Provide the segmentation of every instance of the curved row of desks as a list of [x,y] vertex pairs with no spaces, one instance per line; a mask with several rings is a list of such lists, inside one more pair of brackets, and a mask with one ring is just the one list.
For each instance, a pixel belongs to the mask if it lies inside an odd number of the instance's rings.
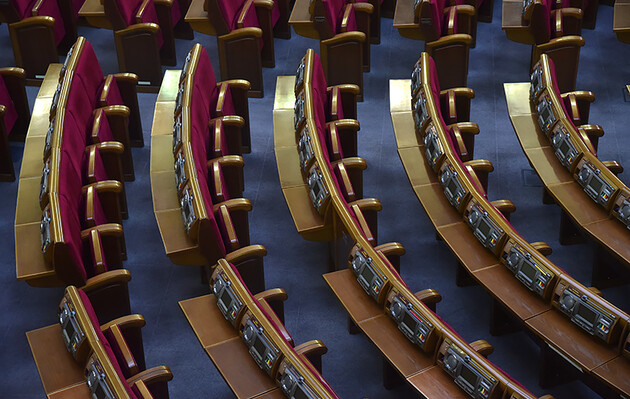
[[[294,76],[280,76],[277,80],[274,110],[274,135],[277,164],[282,190],[298,231],[305,239],[330,241],[331,257],[340,270],[327,273],[323,277],[350,316],[349,329],[353,333],[358,328],[382,352],[384,369],[384,386],[391,387],[399,381],[404,380],[418,393],[426,397],[468,398],[468,394],[455,383],[453,378],[440,365],[441,349],[437,355],[426,353],[402,334],[398,325],[389,315],[388,303],[391,293],[402,295],[413,303],[410,307],[427,319],[444,337],[444,343],[452,341],[463,347],[470,356],[491,370],[506,388],[498,391],[511,398],[532,397],[530,393],[500,372],[488,361],[478,355],[486,356],[492,347],[483,340],[468,344],[459,337],[433,311],[440,295],[431,289],[412,294],[392,265],[391,254],[381,249],[388,244],[373,247],[350,214],[344,199],[334,186],[333,176],[326,166],[320,167],[325,186],[330,194],[332,220],[324,220],[315,209],[309,195],[309,189],[301,175],[294,121],[294,107],[296,100]],[[385,286],[369,295],[377,295],[378,299],[369,296],[357,280],[356,272],[349,265],[354,263],[358,251],[367,256],[380,277],[383,273]],[[317,165],[326,165],[322,147],[318,134],[309,134]],[[304,106],[309,133],[317,131],[314,122],[310,122],[309,105]],[[401,245],[395,243],[398,247],[394,257],[397,258],[405,252]],[[305,89],[305,105],[312,101],[310,92]],[[384,305],[378,305],[384,300]]]
[[[432,168],[426,161],[424,144],[416,134],[409,96],[410,80],[390,80],[390,95],[391,101],[390,110],[400,158],[415,193],[437,231],[438,236],[442,238],[457,258],[461,267],[490,293],[493,299],[491,324],[490,329],[493,334],[499,334],[523,326],[533,334],[541,349],[540,382],[544,387],[558,382],[560,374],[580,374],[588,385],[593,385],[609,397],[630,392],[630,362],[618,353],[617,348],[613,348],[583,332],[566,317],[520,283],[508,269],[489,251],[479,242],[467,224],[447,200],[437,177]],[[529,94],[529,83],[526,88]]]
[[579,235],[579,231],[585,232],[596,244],[596,250],[594,258],[592,284],[601,289],[627,280],[628,268],[630,268],[630,235],[623,224],[609,217],[608,213],[585,194],[583,189],[557,158],[549,140],[541,131],[537,123],[537,115],[532,113],[529,101],[529,91],[530,83],[506,83],[504,86],[510,119],[523,150],[533,168],[542,181],[546,191],[563,210],[561,222],[560,241],[571,241],[572,236]]

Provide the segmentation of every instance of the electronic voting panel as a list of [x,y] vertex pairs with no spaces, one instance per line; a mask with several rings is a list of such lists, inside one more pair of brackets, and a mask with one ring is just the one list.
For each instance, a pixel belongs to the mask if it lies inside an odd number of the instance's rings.
[[472,190],[470,182],[462,166],[446,157],[441,165],[438,173],[439,181],[443,189],[445,196],[451,205],[461,214],[463,211],[471,195]]
[[75,360],[80,363],[84,361],[90,350],[90,346],[86,339],[86,336],[80,321],[77,308],[82,308],[83,305],[75,287],[69,287],[66,291],[57,311],[59,323],[61,327],[61,336],[66,347]]
[[546,89],[533,105],[533,110],[537,117],[537,121],[538,125],[545,136],[549,137],[553,126],[559,118],[559,116],[555,114],[554,106],[551,97]]
[[369,295],[379,304],[383,302],[387,291],[391,283],[385,273],[379,269],[378,265],[366,251],[357,244],[351,250],[349,258],[349,266],[355,275],[359,284],[364,290]]
[[503,246],[503,242],[506,235],[503,229],[500,227],[499,220],[504,220],[499,212],[488,204],[482,205],[480,201],[473,197],[465,208],[464,216],[469,226],[472,230],[474,235],[482,245],[492,251],[495,255],[499,256],[499,252]]
[[451,376],[456,384],[472,398],[479,399],[485,399],[490,398],[498,382],[491,372],[485,369],[482,364],[473,359],[466,351],[446,336],[439,349],[437,359],[437,364]]
[[397,325],[399,330],[405,335],[409,341],[418,346],[426,353],[433,355],[439,336],[434,325],[430,320],[427,314],[427,310],[423,306],[418,304],[414,305],[414,302],[418,302],[416,298],[410,298],[411,293],[402,290],[394,286],[387,295],[385,303],[385,310]]
[[599,338],[607,343],[613,343],[619,336],[621,332],[617,327],[618,317],[613,314],[612,310],[606,309],[606,302],[601,300],[596,294],[591,292],[577,284],[573,285],[570,281],[563,279],[556,286],[552,300],[552,305],[569,317],[572,322],[580,327],[586,332]]
[[292,349],[282,353],[286,354],[279,365],[276,378],[276,382],[286,397],[293,399],[328,399],[337,398],[337,396],[314,368],[304,363],[309,361],[300,358],[294,350]]
[[550,135],[551,144],[555,151],[555,154],[559,161],[571,172],[575,163],[579,157],[580,151],[579,142],[576,142],[580,138],[575,137],[570,133],[568,128],[564,125],[563,121],[559,121],[553,128]]
[[607,212],[611,209],[615,195],[618,189],[617,179],[611,171],[604,167],[601,169],[596,165],[601,164],[594,154],[583,152],[582,156],[577,162],[574,172],[574,178],[582,187],[587,195],[595,202],[602,206]]
[[217,306],[227,321],[234,327],[238,325],[243,314],[246,308],[246,301],[251,296],[244,282],[243,282],[235,268],[224,259],[219,259],[218,263],[211,275],[210,286],[217,302]]
[[326,186],[322,172],[318,164],[315,162],[308,173],[307,182],[310,198],[313,205],[320,215],[325,216],[330,202],[330,194]]
[[115,399],[117,398],[108,380],[108,375],[105,371],[103,366],[97,356],[92,355],[89,359],[85,370],[86,380],[92,399]]
[[621,222],[630,230],[630,191],[625,186],[619,190],[619,194],[615,197],[611,211],[611,215]]
[[500,260],[515,276],[523,285],[540,296],[546,299],[551,295],[551,291],[556,274],[552,271],[550,262],[544,258],[541,254],[528,244],[519,236],[515,234],[510,236],[502,250]]
[[267,322],[265,318],[264,313],[260,312],[257,303],[250,303],[247,310],[241,319],[239,329],[240,335],[248,347],[249,353],[259,367],[269,376],[273,378],[276,372],[282,357],[282,352],[276,345],[271,337],[274,332],[271,323]]

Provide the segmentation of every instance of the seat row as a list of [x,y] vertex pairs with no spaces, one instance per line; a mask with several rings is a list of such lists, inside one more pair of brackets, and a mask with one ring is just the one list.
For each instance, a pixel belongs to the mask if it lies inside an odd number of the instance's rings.
[[[404,248],[398,243],[377,245],[376,206],[363,210],[360,203],[366,199],[349,202],[359,179],[347,178],[332,157],[336,147],[347,148],[330,134],[330,118],[328,90],[317,55],[309,49],[299,68],[295,82],[295,100],[294,119],[295,139],[294,151],[299,152],[300,165],[310,166],[304,170],[303,180],[309,185],[310,206],[332,225],[330,236],[322,239],[330,241],[331,262],[340,269],[323,276],[349,313],[354,324],[360,328],[381,351],[386,359],[385,385],[391,387],[399,374],[420,393],[427,397],[438,395],[457,396],[462,390],[473,397],[504,397],[517,398],[534,397],[530,393],[508,377],[485,358],[493,349],[486,341],[477,341],[470,345],[461,339],[434,311],[441,297],[432,289],[413,294],[398,272]],[[275,127],[276,136],[288,128],[284,125]],[[276,109],[275,121],[280,119],[284,109]],[[341,161],[348,159],[344,151]],[[310,150],[305,148],[304,141],[309,144]],[[309,163],[301,161],[310,157]]]
[[249,289],[253,287],[265,288],[259,281],[263,277],[261,269],[258,275],[240,273],[241,268],[221,259],[212,268],[210,281],[211,295],[181,301],[180,305],[200,342],[236,396],[240,398],[257,396],[261,394],[270,395],[281,393],[290,398],[338,398],[321,374],[321,356],[327,352],[326,346],[319,340],[314,340],[295,346],[293,339],[284,326],[284,302],[288,297],[283,289],[271,289],[259,292]]
[[169,399],[168,383],[172,378],[172,374],[168,367],[162,366],[146,369],[142,330],[146,322],[142,315],[130,314],[128,292],[111,293],[105,298],[102,293],[104,287],[78,288],[68,285],[57,310],[58,324],[27,332],[27,337],[48,397],[66,396],[81,397],[144,399]]
[[543,55],[532,72],[530,98],[532,108],[536,113],[539,127],[548,138],[559,160],[583,188],[586,194],[614,218],[630,228],[630,189],[615,175],[623,171],[621,165],[614,161],[601,162],[597,156],[599,138],[605,133],[600,125],[588,124],[590,104],[595,99],[593,93],[580,91],[561,94],[558,88],[555,65],[549,57]]
[[249,234],[248,213],[251,209],[251,203],[242,196],[244,186],[242,153],[250,151],[248,96],[249,83],[243,80],[215,81],[214,74],[207,51],[197,43],[190,52],[178,79],[178,90],[173,105],[174,126],[171,131],[175,192],[183,223],[175,228],[182,231],[201,256],[180,260],[170,258],[176,263],[202,265],[214,264],[218,259],[226,257],[235,263],[244,253],[246,259],[254,253],[258,254],[262,247],[249,245]]
[[[40,94],[55,88],[53,93],[38,99],[43,110],[31,124],[22,169],[16,216],[17,278],[35,286],[69,284],[83,286],[90,279],[113,269],[120,269],[127,254],[121,222],[128,215],[124,183],[134,178],[128,129],[133,127],[141,134],[135,141],[142,143],[141,127],[132,123],[139,120],[134,76],[128,74],[103,76],[91,45],[82,37],[75,43],[61,67],[51,67],[47,76],[46,85]],[[30,216],[40,212],[39,240],[30,233],[33,222]],[[39,166],[40,172],[38,195],[31,188],[34,178],[30,173]],[[40,242],[40,260],[31,253],[32,240]],[[136,118],[130,117],[130,110],[135,110]]]
[[26,78],[24,69],[15,68],[0,68],[0,181],[15,181],[15,174],[9,141],[24,141],[30,120],[31,115],[25,88]]
[[[423,53],[412,74],[411,86],[412,112],[420,150],[425,156],[427,171],[431,170],[434,185],[440,187],[448,204],[453,207],[456,213],[444,208],[443,215],[431,214],[431,218],[438,229],[438,233],[458,255],[466,270],[510,310],[549,346],[560,349],[564,356],[576,360],[582,370],[590,377],[597,375],[600,391],[615,390],[627,393],[627,384],[620,383],[616,373],[592,370],[615,358],[623,363],[627,357],[628,327],[630,316],[602,298],[598,290],[584,286],[542,255],[552,253],[546,243],[527,243],[509,222],[509,215],[516,209],[510,201],[489,201],[487,197],[487,174],[491,166],[483,167],[479,174],[479,161],[462,162],[469,157],[467,146],[454,129],[448,127],[444,120],[437,75],[438,71],[428,54]],[[501,285],[514,286],[506,277],[505,269],[527,290],[510,290],[509,294],[498,287],[497,281],[504,280]],[[464,245],[470,253],[470,243],[463,243],[469,239],[479,242],[483,248],[477,256],[460,255]],[[579,359],[578,353],[597,352],[601,354],[603,348],[607,353],[594,364]],[[442,208],[431,204],[431,199],[424,198],[420,200],[430,214]],[[577,349],[567,341],[567,334],[573,340],[586,341],[583,347]],[[548,328],[557,332],[553,335],[544,333]],[[436,221],[450,219],[454,219],[443,225]],[[469,229],[466,234],[454,225]],[[490,268],[484,262],[499,264]],[[539,86],[532,85],[534,94]],[[483,255],[488,250],[491,257]],[[417,194],[421,190],[415,187]]]

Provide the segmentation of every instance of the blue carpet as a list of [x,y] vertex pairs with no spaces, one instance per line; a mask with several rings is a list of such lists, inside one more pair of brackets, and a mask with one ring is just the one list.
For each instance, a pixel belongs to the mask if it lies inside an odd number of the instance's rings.
[[[372,47],[372,71],[365,75],[365,102],[359,104],[359,154],[369,163],[364,175],[364,197],[377,197],[384,205],[379,217],[379,242],[400,241],[408,251],[402,260],[402,275],[413,291],[434,287],[444,296],[437,313],[468,341],[486,339],[496,348],[490,359],[537,395],[552,394],[558,399],[598,397],[579,381],[544,390],[538,386],[539,349],[524,331],[493,338],[488,332],[491,297],[479,286],[459,288],[455,285],[456,260],[444,244],[435,240],[433,227],[413,193],[397,154],[389,112],[388,79],[408,78],[424,44],[403,38],[392,27],[392,19],[382,19],[382,44]],[[264,69],[265,99],[250,99],[252,153],[245,156],[245,196],[254,204],[250,217],[251,243],[265,245],[270,253],[265,260],[267,288],[283,287],[290,297],[285,305],[286,326],[297,344],[319,338],[330,348],[323,361],[323,375],[341,397],[400,398],[416,395],[405,385],[388,392],[382,387],[380,354],[363,335],[349,335],[346,330],[346,314],[320,275],[326,271],[327,244],[304,241],[296,232],[280,189],[273,149],[272,111],[276,76],[293,74],[299,61],[309,47],[319,50],[319,42],[294,35],[290,41],[275,40],[276,69]],[[130,284],[132,310],[145,316],[144,336],[147,366],[168,365],[175,375],[169,386],[172,398],[230,398],[231,392],[200,345],[176,302],[208,293],[208,288],[200,284],[198,269],[173,265],[165,255],[152,208],[149,173],[150,134],[156,94],[139,94],[146,147],[133,150],[136,180],[126,185],[130,217],[124,224],[128,255],[126,266],[134,276]],[[482,130],[477,137],[476,157],[491,160],[496,168],[489,181],[489,198],[513,200],[517,207],[511,222],[528,241],[546,241],[554,250],[551,259],[588,286],[593,250],[588,244],[564,247],[558,244],[559,207],[540,203],[542,189],[531,171],[509,121],[502,83],[527,81],[530,47],[508,41],[501,29],[501,1],[495,0],[494,23],[478,25],[477,48],[471,51],[468,83],[476,92],[470,117]],[[0,299],[9,309],[0,325],[1,342],[0,366],[4,372],[0,390],[1,398],[31,398],[44,396],[42,387],[24,332],[54,323],[63,288],[34,288],[15,280],[14,223],[17,183],[0,183],[0,235],[7,238],[0,242]],[[629,144],[630,104],[623,101],[622,86],[630,82],[630,47],[617,41],[612,29],[612,7],[600,6],[596,31],[584,31],[586,46],[582,49],[577,89],[594,91],[597,100],[591,108],[591,122],[601,124],[606,133],[598,148],[601,160],[616,159],[623,165],[630,164]],[[118,72],[112,32],[82,26],[79,31],[93,44],[104,73]],[[606,298],[628,312],[630,308],[628,285],[603,291]],[[0,28],[0,66],[15,65],[5,23]],[[195,40],[205,45],[219,74],[216,39],[195,33]],[[194,42],[177,40],[178,68]],[[23,144],[13,143],[12,154],[17,173],[20,167]],[[37,88],[27,89],[31,106],[37,94]],[[627,182],[630,171],[619,176]]]

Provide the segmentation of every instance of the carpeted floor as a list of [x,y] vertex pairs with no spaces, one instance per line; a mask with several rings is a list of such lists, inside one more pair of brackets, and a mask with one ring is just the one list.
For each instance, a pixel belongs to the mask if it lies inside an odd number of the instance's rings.
[[[379,242],[399,241],[408,250],[402,261],[402,275],[413,291],[434,287],[444,296],[437,313],[467,340],[486,339],[496,348],[490,359],[537,395],[552,394],[558,399],[598,397],[581,382],[571,382],[545,391],[538,386],[539,349],[524,331],[493,338],[488,331],[491,297],[479,286],[460,288],[455,285],[456,260],[444,243],[435,240],[433,227],[413,192],[398,157],[389,112],[388,79],[408,78],[424,44],[403,38],[392,27],[392,19],[382,19],[382,44],[372,46],[372,71],[365,75],[365,101],[359,105],[359,154],[369,163],[364,175],[365,197],[377,197],[384,207],[379,216]],[[270,254],[265,258],[267,288],[283,287],[290,297],[285,305],[286,326],[297,344],[313,339],[322,339],[330,349],[323,361],[323,375],[342,398],[396,398],[416,395],[406,385],[387,392],[382,386],[380,354],[364,336],[347,334],[345,311],[320,276],[326,271],[327,244],[303,240],[297,233],[280,189],[273,149],[272,111],[276,76],[293,74],[307,48],[320,49],[317,41],[293,35],[290,41],[275,40],[276,69],[264,69],[265,99],[249,99],[252,124],[252,153],[245,156],[245,196],[254,204],[250,217],[251,243],[264,245]],[[146,147],[133,150],[136,180],[126,185],[130,217],[124,224],[128,255],[126,266],[134,276],[129,286],[133,311],[144,315],[148,325],[143,329],[147,366],[168,365],[175,376],[169,385],[172,398],[227,398],[233,395],[201,347],[179,307],[178,301],[210,292],[200,283],[198,269],[173,265],[165,255],[152,208],[149,173],[150,133],[156,94],[139,94]],[[491,160],[495,167],[489,182],[489,199],[511,199],[518,207],[512,218],[513,225],[528,241],[546,241],[555,250],[550,259],[589,286],[593,249],[587,244],[563,247],[558,242],[560,208],[541,204],[541,183],[530,168],[509,121],[502,83],[527,81],[530,47],[508,41],[501,29],[501,1],[495,0],[493,24],[479,24],[477,46],[470,54],[469,86],[476,91],[470,118],[480,126],[481,132],[477,137],[476,157]],[[63,288],[34,288],[15,280],[14,223],[17,183],[0,183],[0,253],[0,298],[7,311],[0,325],[0,366],[4,371],[0,391],[1,398],[33,398],[45,395],[24,333],[56,322],[56,307],[62,296]],[[612,30],[612,7],[600,6],[596,30],[582,32],[587,44],[582,50],[577,89],[594,91],[597,99],[591,108],[590,122],[601,124],[606,133],[599,145],[600,158],[630,165],[629,143],[630,103],[623,100],[622,87],[630,82],[630,47],[618,42]],[[79,33],[91,40],[105,74],[118,71],[112,32],[82,26]],[[603,291],[606,298],[626,311],[630,311],[630,298],[627,285]],[[0,67],[15,65],[5,23],[0,26]],[[207,48],[218,74],[218,61],[215,38],[196,34],[195,39]],[[179,67],[194,42],[177,40]],[[13,143],[12,154],[17,173],[20,168],[23,144]],[[27,89],[31,106],[37,94],[37,88]],[[619,176],[629,182],[630,171]]]

